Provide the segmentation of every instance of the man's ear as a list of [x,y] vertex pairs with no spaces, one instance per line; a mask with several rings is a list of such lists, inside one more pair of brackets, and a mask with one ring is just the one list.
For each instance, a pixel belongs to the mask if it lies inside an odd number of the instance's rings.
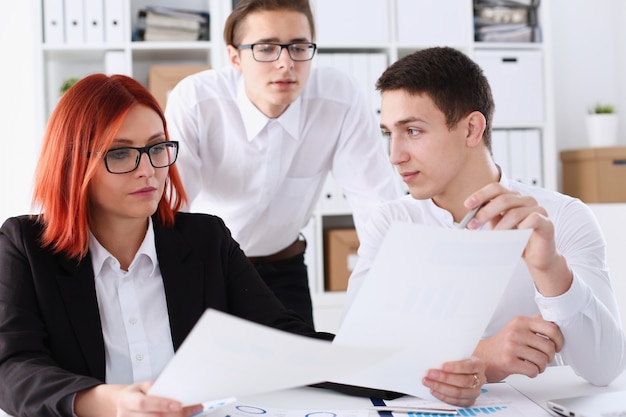
[[232,45],[228,45],[227,48],[227,52],[229,61],[233,68],[239,72],[242,72],[241,65],[239,50],[235,47]]
[[478,111],[474,111],[467,116],[467,135],[466,139],[467,141],[467,145],[471,147],[475,146],[480,143],[483,138],[483,134],[485,130],[486,124],[486,119],[482,113]]

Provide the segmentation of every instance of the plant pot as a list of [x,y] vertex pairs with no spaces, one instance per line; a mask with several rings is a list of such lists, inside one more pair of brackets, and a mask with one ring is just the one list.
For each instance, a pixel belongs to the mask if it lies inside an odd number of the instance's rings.
[[589,143],[591,147],[604,147],[617,145],[618,139],[618,114],[588,114],[586,120],[587,132]]

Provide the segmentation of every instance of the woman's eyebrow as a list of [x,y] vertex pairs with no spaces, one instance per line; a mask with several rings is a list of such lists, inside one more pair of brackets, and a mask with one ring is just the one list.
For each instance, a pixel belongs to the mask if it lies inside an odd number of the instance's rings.
[[[135,142],[134,141],[126,138],[115,138],[112,143],[112,144],[117,145],[131,145]],[[146,142],[150,142],[155,140],[156,139],[164,139],[166,138],[165,133],[161,132],[154,134],[147,138]]]

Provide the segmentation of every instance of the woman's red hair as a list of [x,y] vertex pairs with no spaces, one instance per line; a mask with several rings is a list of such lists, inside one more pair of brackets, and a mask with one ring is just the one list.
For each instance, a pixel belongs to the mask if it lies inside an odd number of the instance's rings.
[[[61,97],[48,122],[35,175],[33,203],[43,213],[38,217],[44,226],[42,245],[52,247],[55,253],[63,253],[70,257],[82,259],[88,252],[90,214],[89,185],[99,165],[103,163],[102,157],[110,147],[124,119],[131,108],[139,104],[153,109],[162,118],[165,135],[169,141],[164,112],[149,91],[134,79],[121,75],[107,76],[103,74],[93,74],[80,80]],[[175,164],[170,166],[164,194],[157,207],[156,220],[167,227],[173,225],[176,212],[186,203],[187,198]]]

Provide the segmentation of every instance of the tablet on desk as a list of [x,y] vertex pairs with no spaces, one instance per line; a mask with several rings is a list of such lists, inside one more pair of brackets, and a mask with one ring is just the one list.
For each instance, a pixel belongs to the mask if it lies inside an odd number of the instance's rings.
[[550,400],[547,403],[549,409],[560,415],[570,417],[626,417],[626,391],[616,391],[610,392]]

